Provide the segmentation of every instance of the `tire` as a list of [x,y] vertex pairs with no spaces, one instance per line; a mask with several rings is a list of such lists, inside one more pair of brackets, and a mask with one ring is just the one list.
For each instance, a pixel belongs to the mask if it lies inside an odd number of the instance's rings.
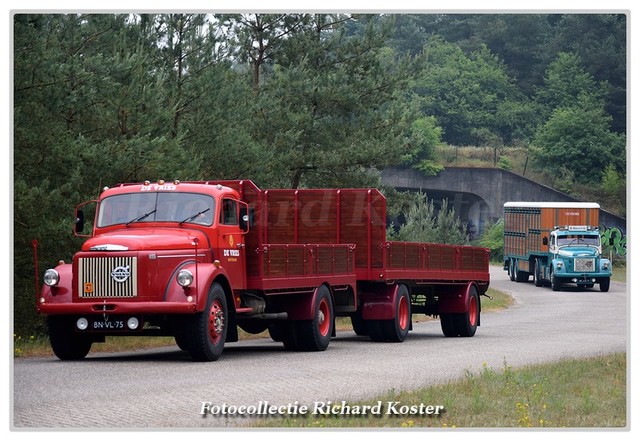
[[600,281],[599,286],[601,292],[608,292],[610,287],[610,279],[608,278]]
[[75,331],[74,317],[62,316],[48,316],[47,321],[50,343],[53,351],[57,358],[61,360],[80,360],[86,357],[90,350],[92,345],[92,339],[87,335],[81,335]]
[[551,283],[551,287],[553,291],[558,291],[561,289],[562,283],[557,277],[556,278],[553,271],[551,271],[550,275]]
[[509,277],[511,281],[515,281],[516,280],[515,273],[515,262],[514,260],[510,260],[509,275]]
[[325,285],[321,285],[317,291],[313,307],[314,314],[313,319],[296,322],[297,328],[297,345],[300,350],[309,351],[324,351],[328,346],[333,332],[334,322],[334,313],[333,304],[329,288]]
[[188,349],[192,358],[196,361],[216,361],[221,355],[223,350],[228,328],[228,314],[226,298],[224,290],[218,283],[213,283],[210,289],[205,309],[192,318],[188,335]]
[[456,337],[458,336],[455,323],[455,314],[445,313],[440,315],[441,328],[445,337]]
[[386,320],[381,323],[384,340],[390,342],[403,342],[406,338],[411,327],[411,301],[407,287],[401,284],[398,288],[398,294],[396,297],[395,309],[396,311],[395,318],[391,320]]
[[536,258],[534,265],[534,275],[533,273],[534,284],[537,288],[543,286],[543,281],[540,276],[540,266],[538,261]]
[[362,318],[361,313],[357,312],[351,315],[351,321],[352,327],[356,335],[361,336],[368,336],[369,334],[367,324]]
[[463,313],[446,313],[440,315],[442,332],[446,337],[473,337],[476,333],[480,318],[480,305],[479,298],[476,287],[472,286],[470,290],[470,294],[467,303],[467,312]]
[[385,341],[385,336],[383,330],[383,320],[367,320],[366,322],[368,334],[371,340],[377,342],[381,342]]

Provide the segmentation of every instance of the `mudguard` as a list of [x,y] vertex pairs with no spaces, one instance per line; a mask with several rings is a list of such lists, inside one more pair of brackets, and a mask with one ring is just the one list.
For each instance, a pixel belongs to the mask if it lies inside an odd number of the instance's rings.
[[[439,297],[438,309],[439,313],[463,313],[467,312],[471,288],[475,286],[475,282],[470,282],[465,285],[443,285],[437,288],[437,293]],[[480,291],[476,285],[476,289],[479,295]]]
[[399,284],[387,285],[380,284],[360,293],[362,301],[362,318],[365,320],[390,320],[395,318],[396,314],[396,300],[399,288]]
[[40,296],[36,303],[38,312],[40,310],[41,298],[43,298],[46,304],[67,303],[72,303],[72,295],[73,289],[72,285],[73,281],[72,264],[63,264],[55,267],[54,269],[58,272],[60,279],[58,284],[52,287],[44,284],[41,289]]
[[[196,268],[195,262],[190,261],[176,267],[165,288],[163,301],[168,302],[180,302],[185,301],[188,296],[192,296],[196,304],[196,308],[197,312],[203,311],[205,308],[210,287],[215,279],[221,276],[228,280],[227,272],[221,267],[217,267],[213,264],[209,263],[199,263]],[[186,289],[178,284],[175,276],[182,269],[190,270],[194,277],[194,282],[192,286]]]

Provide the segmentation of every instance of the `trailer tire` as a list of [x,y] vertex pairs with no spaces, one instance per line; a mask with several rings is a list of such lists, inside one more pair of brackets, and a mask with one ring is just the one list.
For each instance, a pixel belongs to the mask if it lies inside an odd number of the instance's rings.
[[512,258],[510,261],[509,271],[509,275],[510,281],[514,281],[516,280],[515,273],[515,262]]
[[441,313],[440,316],[441,329],[445,337],[456,337],[458,336],[456,327],[454,314],[448,313]]
[[470,290],[469,298],[467,304],[467,312],[461,313],[450,313],[440,314],[442,333],[447,337],[473,337],[476,332],[480,317],[480,305],[479,298],[476,287],[472,286]]
[[213,283],[209,291],[207,302],[205,309],[193,317],[190,324],[188,334],[188,349],[192,358],[197,361],[215,361],[221,356],[226,338],[228,326],[228,312],[226,298],[224,290],[221,285],[217,283]]
[[333,304],[329,288],[325,285],[321,285],[318,289],[315,298],[313,310],[313,319],[295,322],[297,326],[297,331],[294,336],[297,341],[295,345],[299,350],[310,351],[324,351],[328,346],[333,332],[334,320],[334,313]]
[[49,316],[47,321],[50,343],[54,353],[60,360],[80,360],[86,357],[90,350],[92,345],[92,341],[90,337],[85,335],[81,335],[75,332],[74,327],[75,325],[73,317],[63,316]]
[[400,285],[398,289],[398,293],[395,306],[396,313],[394,319],[382,321],[381,325],[383,337],[385,341],[394,342],[403,342],[406,338],[411,327],[411,300],[406,285]]
[[601,292],[608,292],[610,287],[610,278],[607,278],[600,281],[599,286]]

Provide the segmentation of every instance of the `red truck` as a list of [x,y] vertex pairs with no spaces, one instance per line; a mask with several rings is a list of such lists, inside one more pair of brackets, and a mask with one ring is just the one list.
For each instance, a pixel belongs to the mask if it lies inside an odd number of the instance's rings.
[[94,342],[104,341],[106,335],[172,335],[180,348],[189,352],[193,360],[212,361],[220,358],[225,342],[238,341],[238,327],[253,335],[267,330],[272,338],[291,350],[324,351],[335,334],[335,317],[350,316],[354,331],[375,341],[403,342],[412,326],[412,313],[439,316],[444,336],[473,336],[480,323],[481,297],[489,287],[489,253],[485,248],[420,243],[390,242],[386,240],[386,199],[377,189],[287,189],[261,190],[250,180],[235,181],[171,182],[120,184],[104,190],[98,200],[86,202],[76,207],[75,235],[83,236],[86,204],[95,203],[96,209],[91,233],[71,263],[62,262],[44,273],[44,284],[37,297],[37,312],[47,315],[50,340],[55,355],[62,360],[85,358]]

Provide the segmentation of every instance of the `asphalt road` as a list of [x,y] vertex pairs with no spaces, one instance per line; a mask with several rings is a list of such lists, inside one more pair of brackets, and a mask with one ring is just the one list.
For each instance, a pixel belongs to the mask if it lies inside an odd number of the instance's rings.
[[511,283],[502,268],[492,268],[492,287],[511,293],[516,300],[513,306],[500,312],[482,313],[482,324],[474,338],[443,338],[438,320],[418,323],[403,344],[374,343],[351,332],[339,333],[324,353],[292,353],[268,339],[229,344],[220,360],[212,363],[195,363],[176,347],[115,354],[89,354],[87,359],[77,362],[62,362],[53,357],[16,359],[13,365],[13,409],[12,420],[14,429],[55,428],[67,429],[208,428],[243,424],[247,418],[200,416],[202,402],[211,402],[211,406],[252,406],[307,405],[328,400],[348,403],[392,390],[407,390],[462,377],[467,370],[476,371],[486,366],[499,370],[507,363],[511,367],[627,350],[628,300],[625,284],[612,283],[609,293],[602,293],[596,288],[585,291],[570,289],[555,293],[549,288],[535,288],[532,283]]

